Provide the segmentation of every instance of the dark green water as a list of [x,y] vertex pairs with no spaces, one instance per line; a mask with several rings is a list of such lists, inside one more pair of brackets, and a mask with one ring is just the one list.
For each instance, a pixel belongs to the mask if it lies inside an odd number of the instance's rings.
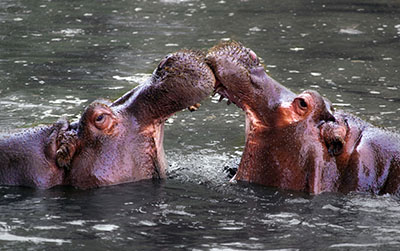
[[[162,57],[181,48],[206,49],[222,40],[235,39],[253,49],[263,59],[271,75],[293,91],[312,89],[319,91],[332,101],[336,108],[347,110],[374,124],[394,130],[400,129],[399,115],[400,111],[400,3],[396,1],[316,1],[264,0],[220,1],[202,0],[118,1],[4,0],[0,2],[0,127],[2,131],[54,122],[62,115],[75,120],[87,104],[99,97],[116,99],[148,77]],[[68,188],[57,188],[45,191],[14,187],[0,187],[0,250],[171,250],[175,249],[210,250],[398,250],[400,246],[400,203],[398,198],[387,196],[325,194],[314,196],[248,185],[229,185],[223,171],[224,166],[234,166],[240,157],[244,142],[244,116],[237,107],[218,103],[216,98],[205,100],[197,113],[182,112],[168,120],[165,135],[165,146],[170,166],[169,179],[160,183],[148,181],[85,191]]]

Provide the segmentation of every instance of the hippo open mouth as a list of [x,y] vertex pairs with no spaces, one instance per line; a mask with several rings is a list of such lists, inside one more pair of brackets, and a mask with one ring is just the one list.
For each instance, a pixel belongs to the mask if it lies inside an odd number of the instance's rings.
[[238,99],[234,94],[230,94],[230,93],[227,89],[221,82],[217,80],[216,83],[213,93],[213,97],[214,96],[219,93],[220,97],[218,101],[218,102],[222,102],[225,99],[227,99],[227,105],[229,105],[232,103],[239,107],[241,107]]
[[[245,111],[248,103],[254,102],[252,97],[254,88],[258,88],[251,81],[248,69],[251,69],[261,67],[260,61],[253,51],[236,42],[230,42],[218,45],[210,49],[206,57],[206,61],[214,72],[216,79],[216,83],[214,89],[214,94],[218,93],[220,96],[219,103],[226,97],[228,105],[233,103]],[[237,81],[241,83],[240,85],[236,85]]]

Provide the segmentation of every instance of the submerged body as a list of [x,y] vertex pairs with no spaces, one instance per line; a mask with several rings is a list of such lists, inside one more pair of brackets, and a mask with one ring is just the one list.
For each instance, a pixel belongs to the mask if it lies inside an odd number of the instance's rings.
[[[215,78],[210,68],[205,64],[203,55],[190,51],[181,51],[170,55],[163,59],[149,80],[144,84],[132,90],[116,101],[98,100],[89,105],[84,112],[79,122],[67,127],[64,131],[50,137],[48,132],[52,127],[42,130],[35,130],[27,132],[22,138],[17,135],[12,135],[0,141],[0,184],[29,186],[43,188],[47,188],[57,185],[70,185],[80,188],[89,188],[135,181],[143,179],[165,178],[166,164],[163,147],[163,129],[165,120],[176,112],[193,105],[210,95],[215,83]],[[52,142],[56,142],[51,145],[52,153],[47,155],[48,144],[29,144],[33,141]],[[47,178],[43,181],[45,174],[49,170],[54,171],[53,178]],[[21,178],[26,170],[30,173],[29,177]],[[12,161],[15,155],[24,161]],[[33,166],[29,163],[38,163]]]

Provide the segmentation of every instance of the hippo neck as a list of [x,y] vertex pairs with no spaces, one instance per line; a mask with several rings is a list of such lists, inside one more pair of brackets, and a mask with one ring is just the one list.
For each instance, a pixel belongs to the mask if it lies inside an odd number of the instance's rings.
[[155,123],[148,126],[140,133],[148,138],[147,139],[149,146],[148,154],[151,160],[151,164],[153,167],[152,178],[157,179],[166,178],[166,172],[167,164],[163,145],[164,133],[164,122],[159,123]]
[[[73,168],[68,172],[64,184],[84,189],[108,185],[112,185],[137,181],[145,179],[157,179],[166,177],[166,163],[164,155],[163,141],[164,123],[158,124],[151,124],[144,128],[127,129],[128,133],[124,133],[113,138],[104,138],[100,145],[100,149],[96,144],[85,142],[80,151],[74,159],[72,164]],[[121,141],[114,145],[110,140]],[[119,152],[126,153],[121,155],[118,154]],[[132,117],[131,120],[136,120]]]
[[313,134],[318,132],[305,131],[304,135],[296,135],[299,125],[295,125],[284,128],[274,128],[260,127],[253,123],[252,119],[246,116],[246,142],[245,147],[239,167],[235,179],[260,184],[267,186],[276,187],[292,190],[310,192],[316,194],[326,191],[333,191],[337,190],[337,180],[338,172],[334,160],[329,157],[324,155],[323,148],[319,146],[315,147],[316,142],[310,145],[302,144],[305,142],[310,142],[314,138]]
[[[287,155],[286,148],[290,145],[288,145],[282,132],[278,131],[273,128],[261,128],[257,125],[253,124],[250,117],[246,115],[246,142],[245,147],[235,179],[267,186],[277,187],[295,190],[305,190],[305,176],[299,168],[285,169],[286,166],[296,167],[299,166],[295,157],[291,155]],[[293,141],[291,144],[291,151],[295,152],[299,152],[300,150],[299,146]]]

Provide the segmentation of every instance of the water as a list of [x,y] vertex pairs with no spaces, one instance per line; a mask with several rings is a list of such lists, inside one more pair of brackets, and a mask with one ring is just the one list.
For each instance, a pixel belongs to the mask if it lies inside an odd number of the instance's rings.
[[[147,78],[164,55],[182,48],[207,49],[222,40],[232,39],[239,40],[262,57],[271,75],[296,93],[309,88],[317,90],[332,101],[336,108],[347,110],[374,124],[394,130],[399,130],[400,4],[396,1],[267,1],[263,0],[219,1],[204,0],[108,1],[2,0],[0,4],[0,129],[4,130],[52,123],[62,115],[74,121],[90,102],[99,97],[115,99]],[[316,196],[244,184],[230,185],[223,168],[237,165],[244,143],[244,115],[237,107],[217,103],[217,96],[204,101],[200,110],[194,113],[182,112],[167,121],[165,136],[165,146],[169,163],[169,179],[159,182],[147,181],[84,191],[63,187],[43,191],[17,187],[0,187],[0,249],[11,250],[110,250],[169,250],[178,249],[203,250],[397,250],[400,245],[398,220],[400,215],[400,199],[390,196],[324,194]]]

